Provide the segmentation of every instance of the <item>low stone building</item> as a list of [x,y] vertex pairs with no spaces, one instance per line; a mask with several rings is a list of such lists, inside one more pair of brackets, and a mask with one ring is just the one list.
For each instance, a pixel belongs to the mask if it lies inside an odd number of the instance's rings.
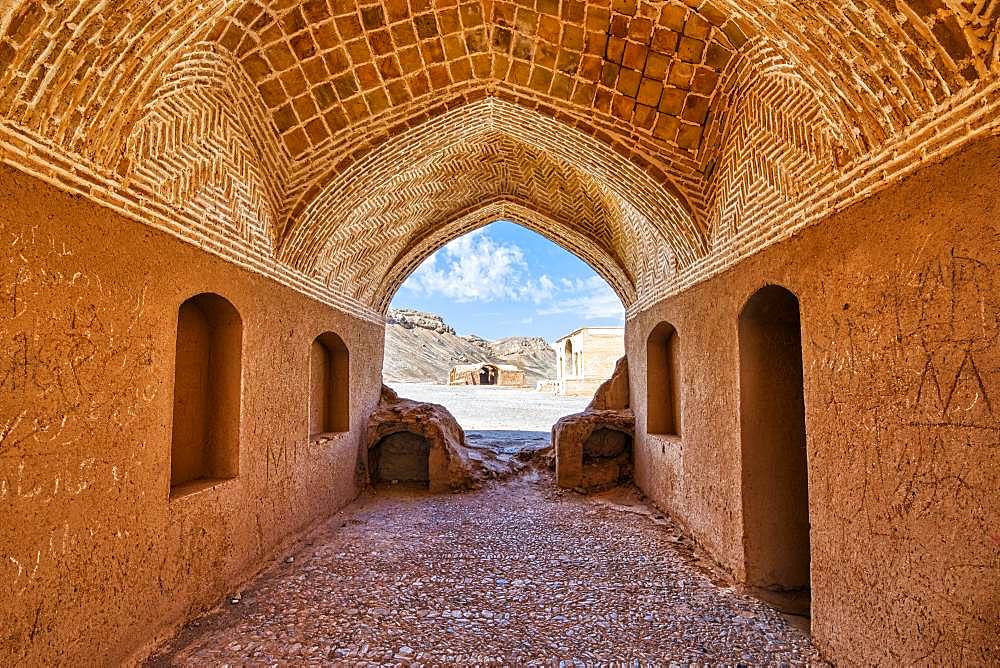
[[624,327],[585,327],[576,330],[556,340],[558,393],[566,395],[589,395],[594,393],[601,384],[612,376],[617,360],[624,355]]
[[449,385],[495,385],[513,387],[521,387],[525,385],[525,372],[513,365],[486,363],[456,365],[449,373]]

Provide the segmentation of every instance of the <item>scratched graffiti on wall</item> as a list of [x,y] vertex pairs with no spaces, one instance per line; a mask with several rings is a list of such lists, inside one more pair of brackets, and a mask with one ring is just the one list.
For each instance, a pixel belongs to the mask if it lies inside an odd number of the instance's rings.
[[[1000,369],[996,366],[1000,338],[1000,301],[995,268],[973,258],[952,254],[932,259],[901,277],[897,274],[885,277],[886,284],[872,304],[844,304],[843,311],[834,321],[824,340],[813,340],[826,376],[838,391],[827,398],[832,404],[861,403],[871,410],[877,408],[885,397],[899,397],[905,401],[893,405],[908,425],[996,429],[1000,395]],[[873,392],[872,382],[880,386]]]
[[[900,264],[881,275],[864,279],[856,301],[844,303],[831,322],[816,328],[808,343],[812,363],[809,372],[810,420],[822,421],[822,436],[810,441],[813,474],[810,484],[823,507],[818,530],[848,531],[852,554],[837,568],[852,575],[839,594],[862,612],[886,605],[924,619],[926,634],[946,619],[951,626],[936,629],[941,634],[964,638],[972,645],[993,624],[983,612],[993,606],[986,591],[969,591],[963,583],[1000,578],[996,557],[1000,543],[1000,513],[996,501],[1000,472],[1000,344],[1000,266],[953,251]],[[919,639],[899,638],[901,648]]]
[[70,522],[48,527],[45,518],[59,506],[61,517],[73,517],[70,499],[92,492],[107,495],[122,491],[130,482],[144,445],[135,438],[135,426],[158,390],[152,371],[154,352],[152,336],[144,325],[145,290],[123,291],[105,283],[99,268],[90,267],[60,240],[31,229],[6,229],[0,224],[0,444],[0,513],[30,519],[37,512],[37,521],[17,522],[16,533],[0,545],[0,593],[25,593],[43,563],[72,549],[76,529]]

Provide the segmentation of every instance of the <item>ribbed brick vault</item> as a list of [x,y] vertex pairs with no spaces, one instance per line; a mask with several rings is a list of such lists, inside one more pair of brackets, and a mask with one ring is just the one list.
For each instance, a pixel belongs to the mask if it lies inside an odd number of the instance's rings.
[[0,8],[0,154],[5,160],[357,314],[376,319],[408,272],[445,241],[500,217],[510,217],[564,245],[597,268],[633,312],[885,186],[976,136],[997,132],[1000,111],[997,0],[772,0],[520,0],[387,0],[357,3],[345,0],[56,2],[16,0]]

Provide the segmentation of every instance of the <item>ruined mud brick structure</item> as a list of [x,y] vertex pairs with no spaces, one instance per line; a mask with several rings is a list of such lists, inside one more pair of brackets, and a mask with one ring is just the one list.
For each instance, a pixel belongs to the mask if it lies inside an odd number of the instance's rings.
[[997,2],[990,0],[521,0],[189,0],[128,2],[5,0],[0,11],[0,664],[113,663],[135,657],[244,581],[293,539],[358,493],[367,419],[379,400],[385,310],[399,284],[436,248],[495,219],[513,220],[554,240],[595,267],[625,303],[636,482],[738,582],[755,589],[810,594],[813,640],[831,661],[886,664],[996,664],[1000,567],[997,443],[1000,432],[1000,46]]
[[566,395],[592,395],[602,383],[608,380],[614,371],[616,363],[624,353],[624,327],[583,327],[555,340],[558,393]]
[[366,438],[367,464],[367,482],[374,484],[382,482],[400,482],[424,484],[432,493],[471,488],[476,482],[474,469],[470,460],[463,430],[447,409],[439,405],[400,398],[392,389],[383,386],[378,406],[369,417]]
[[588,492],[631,480],[633,461],[633,443],[635,431],[635,417],[630,408],[629,383],[627,358],[622,357],[617,362],[611,376],[596,391],[593,399],[583,412],[561,417],[553,427],[551,440],[554,451],[557,486]]
[[523,387],[525,383],[525,372],[514,365],[500,364],[479,363],[458,365],[450,369],[448,381],[450,385],[494,385],[512,387]]

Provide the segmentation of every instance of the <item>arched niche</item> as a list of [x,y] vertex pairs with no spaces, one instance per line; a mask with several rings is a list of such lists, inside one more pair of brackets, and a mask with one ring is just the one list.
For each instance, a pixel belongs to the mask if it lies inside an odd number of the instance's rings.
[[769,285],[753,293],[739,315],[738,330],[740,365],[740,423],[742,466],[742,499],[744,530],[744,550],[747,584],[764,598],[788,612],[808,615],[810,596],[810,534],[807,454],[799,300],[793,293],[781,286]]
[[680,337],[675,327],[667,322],[661,322],[651,332],[647,340],[646,363],[646,388],[647,392],[646,413],[646,431],[650,434],[681,436],[681,368]]
[[173,413],[170,462],[171,470],[170,485],[172,497],[196,488],[201,483],[237,477],[239,469],[239,440],[241,403],[242,319],[234,306],[225,298],[213,293],[203,293],[187,299],[178,310],[173,396]]
[[339,432],[350,431],[350,375],[349,352],[347,347],[340,336],[332,332],[326,332],[316,337],[312,343],[310,350],[309,432],[311,436]]

